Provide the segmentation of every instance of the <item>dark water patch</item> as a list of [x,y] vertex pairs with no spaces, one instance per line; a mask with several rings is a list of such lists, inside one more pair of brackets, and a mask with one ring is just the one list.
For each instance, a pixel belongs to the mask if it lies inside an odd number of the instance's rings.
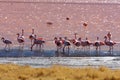
[[[115,57],[120,56],[120,51],[115,51],[111,53],[111,52],[104,51],[100,51],[99,53],[94,50],[86,51],[79,50],[79,51],[70,50],[69,54],[68,52],[64,52],[64,54],[62,51],[60,52],[53,50],[35,50],[31,51],[27,49],[21,50],[17,49],[13,49],[9,51],[7,50],[2,49],[1,51],[0,49],[0,57],[101,57],[110,56],[114,56]],[[120,60],[119,58],[118,60]]]
[[113,59],[113,61],[120,61],[120,57],[118,58]]

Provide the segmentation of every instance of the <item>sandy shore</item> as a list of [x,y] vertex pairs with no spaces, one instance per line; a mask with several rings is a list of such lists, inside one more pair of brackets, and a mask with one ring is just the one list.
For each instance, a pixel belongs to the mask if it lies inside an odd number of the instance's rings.
[[0,80],[120,80],[120,75],[119,77],[120,71],[120,70],[111,70],[105,67],[101,67],[97,69],[89,67],[90,68],[74,68],[66,67],[55,65],[51,67],[47,68],[33,68],[27,65],[26,66],[22,66],[11,64],[0,64]]

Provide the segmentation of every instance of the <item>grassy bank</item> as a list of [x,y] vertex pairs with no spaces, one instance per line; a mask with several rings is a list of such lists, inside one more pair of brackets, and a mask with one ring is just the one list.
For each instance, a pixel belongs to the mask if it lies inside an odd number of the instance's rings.
[[93,68],[73,68],[60,66],[56,65],[49,68],[33,68],[29,66],[22,66],[11,64],[0,64],[0,80],[120,80],[120,70],[112,70],[105,67],[101,67],[97,69]]

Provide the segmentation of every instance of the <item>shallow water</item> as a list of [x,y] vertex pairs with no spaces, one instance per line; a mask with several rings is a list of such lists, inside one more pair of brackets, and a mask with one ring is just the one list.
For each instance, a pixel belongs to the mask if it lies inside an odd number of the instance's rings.
[[29,65],[33,67],[49,67],[53,65],[60,65],[72,67],[85,67],[90,66],[95,67],[104,66],[114,69],[120,69],[120,52],[118,51],[114,51],[113,54],[110,54],[110,53],[106,51],[108,50],[104,51],[101,51],[98,56],[95,50],[87,51],[83,52],[85,51],[79,50],[71,50],[69,54],[68,53],[62,54],[64,53],[57,53],[55,49],[53,50],[45,50],[39,51],[41,50],[35,50],[31,51],[28,49],[22,50],[16,49],[14,49],[10,51],[0,50],[0,63],[3,64],[10,63],[22,65]]
[[87,66],[96,67],[104,66],[114,69],[120,69],[120,57],[31,57],[23,58],[25,57],[20,57],[18,58],[0,58],[0,63],[12,63],[22,65],[29,65],[35,67],[49,67],[53,65],[60,65],[72,67],[89,67]]
[[[99,36],[101,41],[104,41],[103,37],[107,34],[108,31],[111,31],[113,35],[112,40],[117,41],[115,42],[120,42],[119,31],[120,33],[120,6],[119,4],[114,4],[113,0],[112,0],[110,4],[93,4],[87,3],[77,4],[73,4],[70,2],[69,4],[59,3],[54,4],[48,3],[49,4],[41,3],[13,3],[9,2],[5,3],[4,2],[0,2],[0,32],[0,37],[4,37],[11,40],[13,42],[12,49],[11,51],[6,51],[2,48],[4,48],[4,44],[0,41],[0,63],[13,63],[23,65],[30,65],[34,67],[48,67],[54,65],[54,64],[61,65],[76,67],[83,67],[90,66],[97,67],[102,65],[113,69],[120,68],[120,46],[119,44],[115,45],[113,54],[111,55],[108,51],[108,47],[104,46],[101,48],[101,52],[97,55],[94,47],[91,47],[91,51],[75,50],[72,46],[69,54],[61,54],[56,53],[56,48],[53,42],[53,40],[55,36],[59,37],[63,37],[67,36],[69,39],[74,38],[73,34],[77,32],[78,33],[77,37],[82,37],[82,39],[86,39],[84,38],[87,37],[93,42],[95,41],[97,36]],[[46,42],[44,49],[42,52],[35,50],[31,52],[29,48],[30,48],[30,41],[28,37],[31,33],[32,28],[36,29],[35,30],[35,34],[37,34],[37,37],[43,37]],[[25,49],[23,50],[19,50],[18,48],[18,44],[16,38],[16,33],[21,33],[21,29],[25,29]],[[85,22],[89,23],[88,24],[88,27],[85,29],[82,24]],[[52,22],[53,24],[52,25],[48,25],[47,22]],[[76,3],[79,2],[79,0],[76,0]],[[70,18],[67,21],[66,18]],[[100,57],[95,57],[97,56],[102,56]],[[88,2],[87,0],[85,1]],[[116,57],[111,57],[114,56]]]

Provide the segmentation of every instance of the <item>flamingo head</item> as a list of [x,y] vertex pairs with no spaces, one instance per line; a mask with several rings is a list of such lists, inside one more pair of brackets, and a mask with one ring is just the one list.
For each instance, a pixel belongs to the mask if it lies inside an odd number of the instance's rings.
[[34,31],[34,29],[31,30]]
[[22,32],[24,32],[24,29],[22,29]]
[[18,32],[16,35],[20,35]]
[[88,40],[87,36],[86,39],[87,40]]
[[1,40],[4,40],[4,37],[2,37]]
[[64,37],[65,40],[67,40],[67,37]]
[[104,39],[107,39],[107,36],[104,36]]
[[32,34],[34,34],[34,29],[32,29]]
[[62,40],[62,37],[59,37],[60,40]]
[[57,40],[57,37],[54,37],[54,40]]
[[97,37],[97,40],[99,40],[99,37]]

